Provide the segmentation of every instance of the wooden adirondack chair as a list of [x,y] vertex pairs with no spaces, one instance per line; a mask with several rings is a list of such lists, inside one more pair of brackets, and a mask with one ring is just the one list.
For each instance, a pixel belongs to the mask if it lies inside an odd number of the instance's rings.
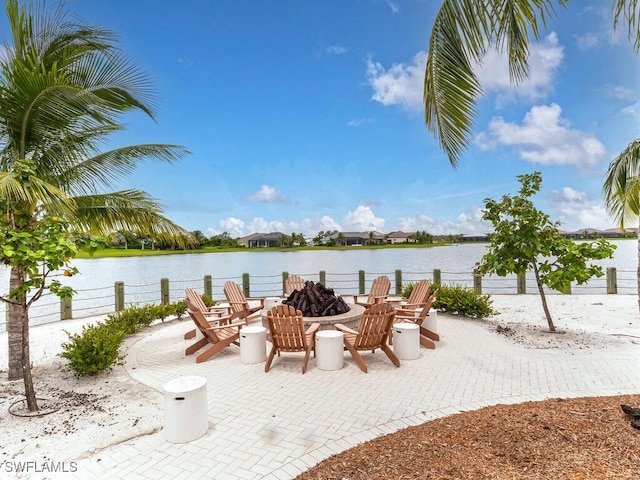
[[280,356],[280,352],[306,352],[302,364],[302,374],[306,372],[308,362],[311,350],[314,350],[315,356],[315,333],[320,328],[320,323],[314,323],[305,330],[302,312],[289,305],[280,304],[271,308],[267,313],[268,328],[272,345],[272,348],[265,364],[265,372],[269,371],[272,362],[276,353]]
[[[193,288],[185,288],[186,301],[190,303],[192,309],[201,311],[210,322],[216,321],[219,324],[224,315],[220,310],[221,307],[211,307],[219,309],[215,312],[211,311],[209,307],[206,306],[201,297]],[[194,329],[184,334],[184,339],[189,339],[194,338],[196,334],[196,330]]]
[[362,371],[367,373],[367,366],[358,351],[374,351],[379,348],[384,351],[388,357],[396,367],[400,367],[400,361],[389,346],[387,342],[390,335],[395,313],[394,307],[387,303],[378,303],[365,310],[357,331],[351,329],[341,324],[336,324],[335,328],[344,333],[344,344]]
[[426,348],[435,349],[435,344],[432,340],[439,341],[439,335],[423,326],[423,323],[435,301],[437,293],[437,290],[430,295],[425,304],[421,308],[420,312],[413,311],[402,312],[396,311],[395,320],[397,322],[411,322],[419,325],[420,331],[420,344]]
[[236,283],[232,281],[226,281],[223,288],[226,299],[230,305],[231,313],[231,319],[236,318],[248,321],[261,318],[259,313],[264,307],[264,298],[258,299],[259,305],[250,306],[248,299],[245,296],[240,286]]
[[235,344],[239,346],[239,336],[240,330],[245,323],[228,324],[216,326],[211,326],[204,315],[201,311],[189,308],[187,312],[203,335],[203,338],[197,341],[185,350],[185,355],[189,355],[194,353],[210,343],[208,348],[196,356],[196,363],[200,363],[208,359],[230,345]]
[[305,282],[303,278],[297,275],[289,275],[285,281],[285,294],[287,297],[292,294],[296,290],[300,291],[305,287]]
[[358,301],[358,295],[354,295],[354,303],[361,305],[367,308],[371,307],[372,305],[384,302],[387,298],[389,294],[391,285],[389,278],[383,275],[376,278],[372,281],[371,288],[366,300]]
[[396,314],[407,315],[414,313],[416,309],[424,306],[429,296],[430,280],[424,279],[416,283],[413,288],[406,303],[402,302],[396,309]]

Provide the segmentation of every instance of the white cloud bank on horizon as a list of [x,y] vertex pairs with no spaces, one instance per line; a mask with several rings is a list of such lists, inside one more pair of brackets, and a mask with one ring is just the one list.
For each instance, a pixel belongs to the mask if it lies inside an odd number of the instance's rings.
[[550,195],[552,202],[550,209],[555,213],[557,218],[562,224],[562,228],[571,231],[575,230],[581,226],[585,228],[606,229],[613,227],[613,223],[603,203],[594,204],[588,198],[586,193],[569,187],[565,187],[560,191],[553,191]]

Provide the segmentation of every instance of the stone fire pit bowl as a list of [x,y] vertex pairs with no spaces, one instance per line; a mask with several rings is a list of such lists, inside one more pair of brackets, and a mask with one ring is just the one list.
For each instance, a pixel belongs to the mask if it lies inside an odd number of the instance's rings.
[[[320,324],[319,330],[330,330],[335,328],[334,325],[340,323],[352,329],[357,330],[361,318],[365,310],[365,307],[355,304],[347,304],[351,308],[348,312],[338,315],[314,317],[302,317],[306,328],[308,328],[311,324],[316,323]],[[262,325],[268,329],[267,309],[261,310]]]

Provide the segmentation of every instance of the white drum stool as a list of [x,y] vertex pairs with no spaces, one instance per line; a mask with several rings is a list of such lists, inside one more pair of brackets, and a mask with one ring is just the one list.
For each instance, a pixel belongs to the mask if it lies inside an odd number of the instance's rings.
[[338,370],[342,368],[344,364],[344,334],[336,330],[321,330],[316,333],[315,342],[316,366],[322,370]]
[[207,379],[200,376],[186,376],[177,378],[168,382],[164,386],[164,436],[167,441],[173,443],[187,443],[204,435],[208,429],[207,396]]
[[399,359],[408,360],[416,359],[420,357],[420,342],[419,325],[412,323],[397,323],[393,325],[393,351]]
[[260,326],[246,326],[242,328],[241,327],[239,335],[240,339],[241,362],[247,364],[254,364],[264,362],[266,359],[266,348],[267,328]]

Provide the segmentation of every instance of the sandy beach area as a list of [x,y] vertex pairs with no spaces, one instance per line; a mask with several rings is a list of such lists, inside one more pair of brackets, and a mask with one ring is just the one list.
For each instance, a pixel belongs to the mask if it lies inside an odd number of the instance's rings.
[[[17,460],[52,461],[61,457],[78,460],[92,456],[130,439],[156,433],[163,427],[163,397],[161,392],[138,382],[130,375],[131,364],[127,365],[126,351],[151,332],[171,327],[177,322],[188,324],[188,320],[175,320],[152,326],[126,340],[122,353],[125,357],[125,364],[117,366],[113,371],[99,376],[77,379],[60,356],[61,344],[67,340],[67,333],[79,332],[83,325],[97,318],[53,323],[31,328],[31,348],[36,392],[44,405],[58,407],[54,413],[26,418],[10,413],[10,409],[18,412],[23,390],[22,381],[6,381],[7,349],[7,334],[0,334],[0,421],[2,425],[2,440],[0,450],[0,479],[15,466]],[[633,295],[548,295],[548,302],[558,333],[549,333],[539,297],[530,295],[492,295],[493,307],[500,313],[492,318],[473,321],[506,342],[518,344],[529,349],[600,350],[622,349],[640,351],[640,326],[637,297]],[[443,318],[455,317],[440,313]],[[65,468],[74,468],[71,461]]]

